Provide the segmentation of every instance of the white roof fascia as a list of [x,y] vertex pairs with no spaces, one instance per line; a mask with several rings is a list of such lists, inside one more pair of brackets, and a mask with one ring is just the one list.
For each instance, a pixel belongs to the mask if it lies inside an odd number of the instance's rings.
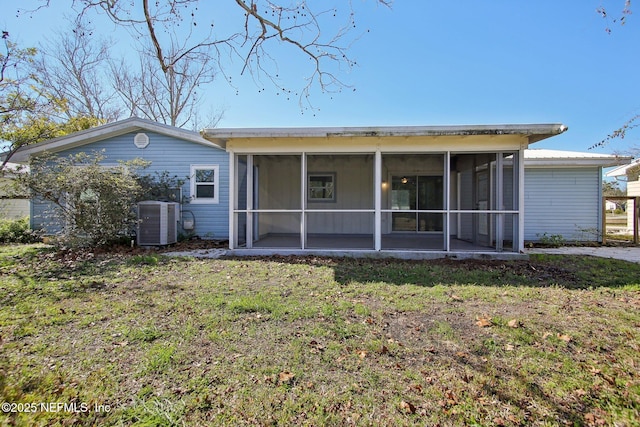
[[551,166],[572,167],[608,167],[628,164],[632,158],[628,156],[621,156],[608,154],[590,153],[569,151],[542,149],[527,149],[525,152],[525,165],[528,167],[547,167]]
[[150,131],[215,148],[224,149],[221,146],[203,138],[200,133],[186,130],[168,125],[162,124],[145,119],[133,117],[125,120],[110,123],[49,140],[35,144],[26,146],[20,149],[13,155],[12,160],[16,162],[26,162],[31,155],[45,151],[56,152],[92,143],[98,141],[132,132],[137,131]]
[[618,167],[611,170],[606,173],[605,176],[610,177],[616,177],[625,176],[628,169],[637,165],[640,164],[640,159],[636,159],[631,162]]
[[443,126],[393,126],[371,127],[319,127],[297,128],[222,128],[204,129],[201,134],[209,140],[220,141],[222,146],[228,139],[243,138],[321,138],[344,137],[395,137],[418,136],[459,136],[482,135],[522,135],[529,136],[532,142],[536,142],[542,139],[563,133],[569,128],[562,124],[511,124],[509,125],[465,125]]

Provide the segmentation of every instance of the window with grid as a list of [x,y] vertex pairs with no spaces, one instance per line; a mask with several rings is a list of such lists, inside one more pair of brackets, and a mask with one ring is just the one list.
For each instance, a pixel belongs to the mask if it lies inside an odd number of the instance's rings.
[[331,202],[335,201],[335,173],[310,173],[308,176],[307,191],[308,189],[308,202]]
[[216,165],[192,165],[190,178],[191,188],[191,195],[192,203],[218,203],[219,177],[219,167]]

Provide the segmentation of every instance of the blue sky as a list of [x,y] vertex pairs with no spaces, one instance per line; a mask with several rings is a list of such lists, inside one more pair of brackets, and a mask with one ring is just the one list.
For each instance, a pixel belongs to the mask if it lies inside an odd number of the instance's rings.
[[[353,87],[336,94],[313,93],[312,102],[316,111],[301,111],[295,96],[288,98],[266,83],[257,82],[251,75],[238,76],[239,64],[230,65],[226,71],[233,76],[234,88],[221,79],[209,88],[204,108],[225,110],[220,127],[343,126],[550,123],[561,122],[570,128],[565,134],[536,144],[531,147],[584,151],[640,111],[640,56],[637,51],[640,34],[640,10],[622,27],[602,19],[595,11],[603,3],[613,14],[622,8],[624,0],[539,0],[533,1],[499,0],[482,1],[476,0],[396,0],[391,10],[375,5],[374,1],[352,0],[357,16],[357,34],[363,34],[350,50],[358,65],[342,74],[343,80]],[[66,28],[61,18],[64,9],[48,8],[32,16],[15,17],[16,6],[6,7],[7,3],[24,4],[3,0],[4,13],[0,23],[21,46],[35,45],[53,31]],[[302,59],[289,49],[275,51],[286,86],[301,87],[305,73]],[[616,152],[640,145],[640,131],[594,152]],[[237,7],[229,2],[228,11],[211,3],[203,4],[202,10],[224,26],[227,12],[237,13]],[[114,26],[93,21],[101,32],[111,35]],[[68,5],[70,1],[52,0],[57,6]],[[126,51],[128,43],[120,41]],[[609,25],[611,34],[604,31]]]

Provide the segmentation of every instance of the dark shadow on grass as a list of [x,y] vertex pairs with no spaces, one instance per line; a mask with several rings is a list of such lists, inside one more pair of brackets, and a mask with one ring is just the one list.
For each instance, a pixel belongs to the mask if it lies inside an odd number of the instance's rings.
[[[608,393],[620,393],[622,389],[593,391],[595,400],[575,395],[569,395],[545,384],[551,372],[556,373],[565,368],[557,366],[556,361],[547,360],[542,356],[527,356],[526,360],[535,364],[523,363],[516,350],[505,350],[506,345],[514,341],[502,333],[497,325],[492,326],[496,330],[469,329],[469,317],[443,316],[445,311],[435,310],[418,313],[398,313],[384,318],[383,322],[389,326],[384,330],[396,340],[404,344],[404,360],[421,360],[417,366],[424,366],[428,373],[434,369],[434,378],[441,377],[438,372],[447,379],[452,391],[460,397],[467,392],[487,400],[486,404],[508,405],[522,410],[519,422],[505,422],[505,425],[529,425],[533,419],[539,425],[545,420],[553,425],[586,425],[585,415]],[[559,353],[575,362],[575,366],[580,366],[579,355],[581,349],[572,343],[565,345],[559,342],[556,346],[551,340],[522,345],[525,351],[532,346],[543,346],[539,351]],[[439,337],[439,332],[433,333],[435,323],[428,323],[433,320],[437,323],[443,320],[451,326],[453,339],[458,345],[450,346],[448,338]],[[459,403],[455,399],[446,405],[448,410]],[[521,419],[522,415],[528,413],[532,419]],[[568,376],[576,375],[569,367]],[[420,325],[422,330],[415,329],[414,325]],[[461,419],[451,420],[463,424]],[[559,380],[560,374],[553,380]],[[455,411],[449,413],[455,417]],[[543,357],[536,361],[535,357]]]
[[[506,363],[502,363],[498,366],[480,362],[478,357],[470,361],[465,358],[453,357],[458,364],[469,367],[489,378],[497,369],[501,375],[499,385],[489,382],[482,386],[487,396],[495,396],[499,401],[508,403],[519,408],[525,413],[529,412],[529,405],[534,401],[541,402],[553,412],[549,414],[547,421],[568,425],[587,425],[585,416],[593,407],[581,401],[568,399],[564,400],[547,392],[536,382],[529,377],[521,373]],[[506,386],[510,380],[520,384],[526,389],[525,393],[514,392]]]
[[562,287],[570,289],[589,289],[602,287],[613,288],[636,285],[640,287],[640,265],[624,261],[584,256],[548,255],[540,256],[534,255],[528,260],[489,260],[467,259],[460,260],[442,259],[416,261],[387,258],[380,259],[323,257],[313,256],[278,256],[241,258],[247,260],[258,260],[330,267],[335,271],[335,280],[342,285],[354,282],[365,283],[373,283],[380,282],[397,285],[409,284],[428,287],[438,285],[461,284],[471,284],[483,286],[493,286]]

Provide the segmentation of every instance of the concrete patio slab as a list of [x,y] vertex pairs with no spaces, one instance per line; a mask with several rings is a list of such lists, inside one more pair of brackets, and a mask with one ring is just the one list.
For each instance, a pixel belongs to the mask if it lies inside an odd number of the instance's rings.
[[636,263],[640,263],[640,247],[568,247],[552,248],[535,248],[524,250],[528,254],[550,254],[573,255],[584,255],[617,259]]

